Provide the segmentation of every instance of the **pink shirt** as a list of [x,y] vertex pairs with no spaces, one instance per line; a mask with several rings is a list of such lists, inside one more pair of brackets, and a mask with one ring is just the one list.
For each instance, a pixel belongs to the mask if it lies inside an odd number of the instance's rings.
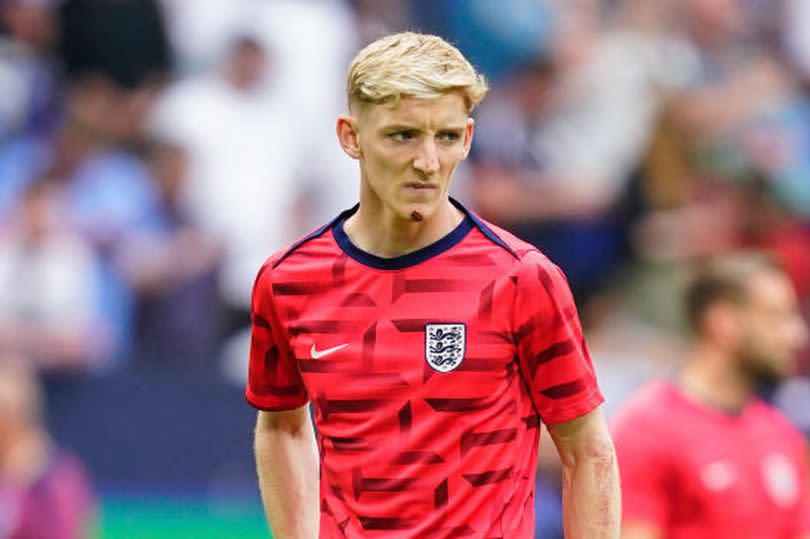
[[82,539],[87,537],[94,508],[94,500],[89,483],[82,466],[76,458],[63,452],[56,452],[52,458],[47,468],[38,480],[25,488],[4,481],[0,477],[0,539]]
[[613,428],[622,481],[624,520],[655,523],[667,539],[796,539],[810,533],[810,504],[808,500],[808,468],[806,446],[801,434],[776,410],[758,399],[753,400],[738,414],[725,413],[690,400],[675,387],[665,382],[654,382],[643,389],[624,406],[617,416]]

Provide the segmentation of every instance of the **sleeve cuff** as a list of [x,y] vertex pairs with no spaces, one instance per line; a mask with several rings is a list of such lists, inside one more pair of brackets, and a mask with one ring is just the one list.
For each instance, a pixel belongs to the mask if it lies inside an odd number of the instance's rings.
[[246,388],[244,396],[247,402],[254,408],[261,411],[265,411],[276,412],[293,410],[303,406],[308,402],[308,400],[281,402],[276,399],[258,396],[251,392],[249,388]]
[[541,417],[542,421],[547,425],[551,425],[579,418],[593,411],[605,401],[605,400],[598,388],[594,388],[588,397],[570,405],[557,409],[553,415],[546,417]]

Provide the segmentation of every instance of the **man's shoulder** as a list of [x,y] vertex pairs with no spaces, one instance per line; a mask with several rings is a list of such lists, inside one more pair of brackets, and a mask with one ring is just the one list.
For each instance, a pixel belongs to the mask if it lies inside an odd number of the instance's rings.
[[534,267],[539,266],[547,269],[557,267],[551,260],[547,258],[539,248],[519,238],[510,232],[490,222],[475,216],[477,225],[482,234],[494,244],[493,247],[498,246],[511,255],[512,263],[517,267]]
[[803,443],[804,438],[801,432],[780,409],[758,398],[752,405],[752,411],[756,418],[757,423],[764,425],[771,431],[771,436],[776,436],[799,444]]
[[500,275],[512,281],[516,294],[529,301],[521,304],[529,305],[532,312],[538,307],[539,302],[550,298],[552,308],[564,307],[568,314],[576,313],[572,303],[570,288],[563,270],[545,255],[541,249],[519,238],[502,228],[478,218],[476,225],[480,232],[477,246],[473,241],[468,245],[475,250],[483,243],[487,243],[489,251],[498,264]]
[[508,231],[484,219],[477,215],[472,214],[477,226],[484,235],[494,243],[500,246],[510,253],[517,259],[523,258],[530,251],[540,252],[536,247],[520,239]]
[[294,275],[303,271],[309,273],[318,266],[317,261],[331,260],[340,254],[331,238],[330,230],[332,226],[331,222],[307,234],[296,241],[279,249],[266,258],[259,270],[257,277],[257,282],[262,279],[274,281],[286,275]]

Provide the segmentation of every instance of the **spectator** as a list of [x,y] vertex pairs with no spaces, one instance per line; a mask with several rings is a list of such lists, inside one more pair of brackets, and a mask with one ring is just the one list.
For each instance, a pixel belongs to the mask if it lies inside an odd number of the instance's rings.
[[[275,66],[290,60],[270,58],[263,41],[250,35],[242,35],[233,42],[227,60],[215,71],[175,84],[160,101],[151,120],[153,134],[186,150],[189,161],[189,176],[183,193],[183,203],[191,220],[199,229],[219,242],[224,250],[224,260],[220,277],[220,291],[225,303],[233,312],[237,327],[247,326],[251,277],[268,252],[293,240],[296,234],[310,228],[325,208],[351,196],[353,189],[343,190],[340,163],[350,164],[343,156],[333,168],[334,147],[319,153],[324,133],[311,133],[306,120],[313,111],[296,107],[299,97],[291,101],[285,100],[285,81],[273,77]],[[318,110],[322,102],[314,101],[306,105]],[[319,160],[311,159],[312,152],[318,152]]]
[[164,368],[174,364],[186,367],[205,365],[205,359],[213,357],[222,334],[219,298],[216,292],[216,278],[221,256],[221,248],[195,226],[182,205],[180,194],[184,190],[188,169],[188,156],[182,148],[155,140],[149,147],[146,154],[147,162],[158,187],[161,220],[147,233],[135,235],[123,249],[118,261],[127,280],[137,291],[136,314],[136,353],[140,360],[152,361]]
[[[187,197],[183,202],[192,220],[226,248],[225,279],[244,264],[246,258],[261,257],[272,244],[284,242],[284,234],[291,220],[289,195],[294,171],[286,141],[278,137],[280,130],[274,129],[273,112],[263,88],[269,63],[264,47],[254,38],[243,37],[235,41],[227,61],[216,72],[179,83],[162,98],[154,112],[154,132],[183,149],[188,155],[189,177],[183,193]],[[226,293],[229,305],[241,305],[240,301],[230,301],[230,296]]]
[[83,466],[75,456],[53,443],[43,424],[42,412],[43,406],[41,393],[32,371],[18,359],[4,356],[0,361],[0,537],[11,539],[83,539],[88,537],[94,513],[94,496]]
[[59,188],[53,181],[39,180],[28,187],[11,225],[0,237],[0,353],[16,353],[29,358],[41,369],[53,371],[88,371],[109,358],[110,335],[100,312],[100,267],[94,253],[83,241],[64,226]]
[[516,230],[519,235],[540,246],[565,269],[578,300],[582,300],[609,277],[625,255],[624,228],[628,215],[622,202],[630,196],[634,173],[642,160],[665,91],[679,85],[682,55],[663,32],[666,10],[630,1],[617,27],[605,32],[601,12],[592,1],[560,6],[561,29],[551,53],[521,67],[503,87],[500,93],[480,115],[480,123],[486,127],[477,138],[474,192],[478,208],[486,215]]
[[131,336],[131,319],[132,299],[130,287],[123,279],[116,263],[117,256],[129,238],[151,228],[159,218],[154,185],[144,165],[130,154],[110,145],[115,133],[115,121],[119,95],[115,87],[102,77],[87,77],[72,84],[67,105],[67,114],[54,140],[26,137],[18,139],[0,152],[0,171],[6,184],[0,191],[0,222],[7,220],[25,187],[41,176],[50,177],[63,192],[67,226],[75,230],[100,256],[102,263],[101,303],[104,317],[112,327],[114,357],[123,359]]
[[49,134],[57,123],[60,106],[60,70],[53,54],[53,49],[59,34],[59,24],[49,0],[8,0],[0,4],[0,22],[8,33],[0,38],[0,95],[4,96],[0,104],[0,142],[19,132],[41,134]]
[[807,227],[810,187],[806,179],[810,164],[808,157],[808,105],[767,41],[750,39],[757,36],[745,21],[743,6],[751,8],[752,2],[690,0],[680,24],[684,44],[690,51],[692,66],[687,84],[675,98],[653,140],[645,168],[643,192],[649,212],[639,221],[638,248],[643,258],[677,264],[739,246],[754,246],[771,250],[783,264],[803,297],[810,288],[810,259],[806,254],[810,242]]
[[101,74],[121,88],[136,88],[157,77],[165,76],[170,68],[170,52],[161,12],[155,0],[118,0],[114,2],[100,2],[92,0],[72,0],[61,4],[59,11],[62,29],[60,47],[69,78],[73,80],[84,77],[89,73]]

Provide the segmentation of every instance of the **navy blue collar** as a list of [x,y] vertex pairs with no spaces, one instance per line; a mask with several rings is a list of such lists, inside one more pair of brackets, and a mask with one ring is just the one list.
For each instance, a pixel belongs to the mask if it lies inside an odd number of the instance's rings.
[[319,237],[331,228],[333,232],[333,237],[340,248],[350,257],[367,266],[379,269],[401,269],[418,264],[438,255],[451,248],[463,240],[473,227],[478,228],[487,238],[507,251],[515,258],[519,258],[515,251],[511,248],[476,215],[470,211],[459,202],[451,197],[450,202],[457,208],[464,213],[464,219],[455,229],[436,242],[419,250],[395,258],[384,258],[365,252],[354,245],[345,233],[343,226],[346,220],[358,210],[359,204],[343,212],[331,222],[314,231],[294,244],[273,264],[274,268],[278,266],[297,249],[312,239]]
[[[366,252],[352,243],[344,229],[344,225],[347,219],[356,211],[357,207],[342,214],[335,223],[332,229],[334,238],[339,247],[351,258],[362,264],[376,269],[391,270],[403,269],[419,264],[439,255],[461,242],[473,228],[475,224],[469,213],[463,207],[459,207],[465,214],[463,219],[452,231],[432,244],[417,250],[400,256],[389,258],[382,257]],[[457,207],[461,205],[454,203]]]

